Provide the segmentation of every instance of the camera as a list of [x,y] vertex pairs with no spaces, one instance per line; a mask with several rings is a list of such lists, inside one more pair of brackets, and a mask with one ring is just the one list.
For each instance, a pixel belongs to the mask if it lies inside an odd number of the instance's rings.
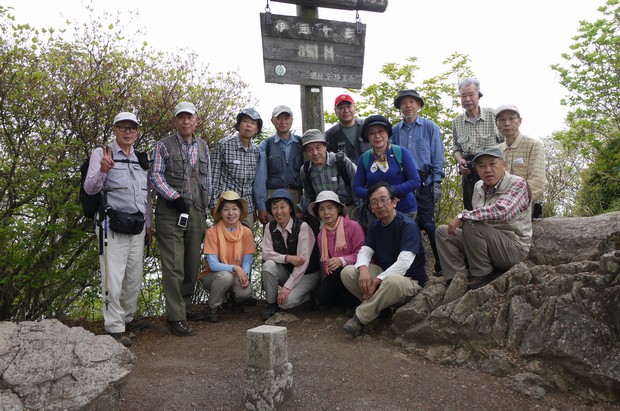
[[186,213],[181,213],[179,216],[178,222],[178,226],[181,227],[186,228],[188,223],[189,215]]
[[475,164],[472,160],[468,160],[470,161],[467,161],[465,165],[466,167],[466,168],[470,169],[470,170],[475,168]]

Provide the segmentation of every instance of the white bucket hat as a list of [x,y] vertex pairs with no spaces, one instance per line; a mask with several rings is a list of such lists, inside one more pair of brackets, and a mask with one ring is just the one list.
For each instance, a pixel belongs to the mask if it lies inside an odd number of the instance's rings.
[[340,202],[338,195],[332,191],[321,191],[317,196],[315,201],[310,203],[307,207],[308,213],[315,217],[319,217],[314,213],[315,205],[325,201],[331,201],[339,205],[345,210],[346,206]]

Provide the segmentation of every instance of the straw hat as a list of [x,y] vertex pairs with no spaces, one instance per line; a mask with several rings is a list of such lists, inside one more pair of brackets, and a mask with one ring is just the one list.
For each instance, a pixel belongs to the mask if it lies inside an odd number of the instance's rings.
[[215,206],[216,214],[215,218],[216,222],[220,220],[219,212],[217,211],[222,203],[226,201],[230,201],[232,202],[236,201],[240,203],[241,207],[241,211],[240,220],[242,220],[247,217],[248,213],[248,206],[247,201],[239,196],[239,194],[234,191],[226,191],[221,193],[220,197],[219,197]]

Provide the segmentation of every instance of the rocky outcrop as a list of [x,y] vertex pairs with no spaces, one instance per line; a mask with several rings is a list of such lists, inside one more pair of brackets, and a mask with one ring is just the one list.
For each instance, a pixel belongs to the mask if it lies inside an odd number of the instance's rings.
[[56,320],[46,320],[38,322],[24,322],[17,324],[9,322],[0,322],[0,410],[111,410],[119,408],[120,400],[119,390],[129,375],[135,356],[128,350],[109,336],[96,336],[80,327],[69,328]]
[[494,375],[508,377],[513,388],[536,397],[543,396],[547,390],[559,390],[598,400],[620,402],[620,213],[611,213],[591,218],[550,218],[535,223],[533,246],[528,261],[517,265],[486,286],[477,290],[466,291],[465,278],[457,276],[448,288],[440,278],[431,279],[421,293],[394,314],[392,324],[398,343],[407,349],[444,363],[475,366]]

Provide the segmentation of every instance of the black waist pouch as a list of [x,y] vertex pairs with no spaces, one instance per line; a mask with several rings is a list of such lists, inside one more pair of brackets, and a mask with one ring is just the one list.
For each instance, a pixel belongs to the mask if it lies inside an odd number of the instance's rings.
[[131,234],[133,235],[140,234],[144,228],[145,220],[143,213],[139,212],[131,214],[113,210],[108,210],[109,220],[109,228],[113,231],[118,233]]

